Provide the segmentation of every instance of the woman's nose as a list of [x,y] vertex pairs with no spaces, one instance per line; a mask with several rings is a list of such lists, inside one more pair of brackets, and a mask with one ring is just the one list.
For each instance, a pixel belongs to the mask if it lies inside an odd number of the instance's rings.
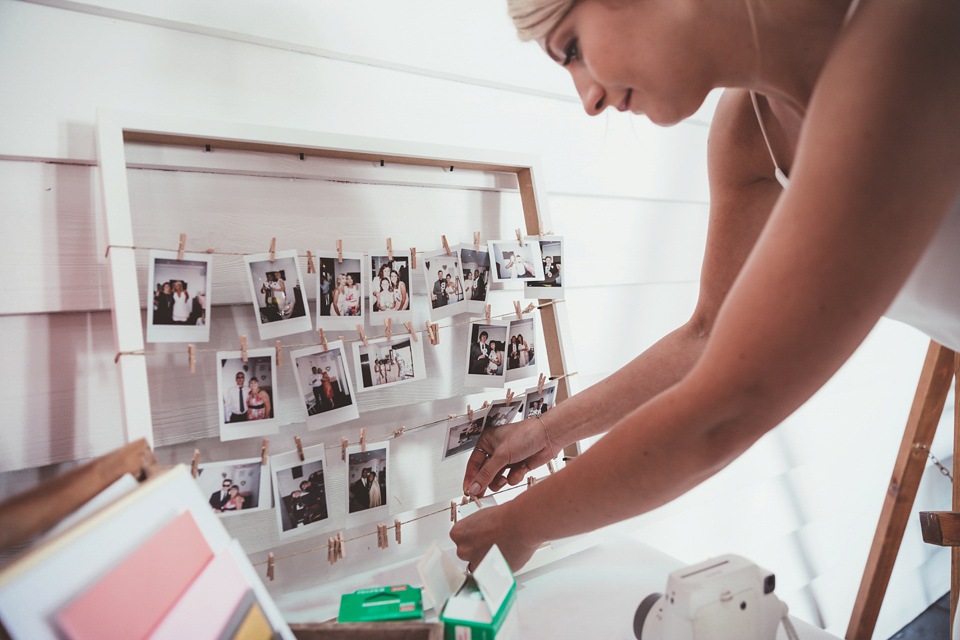
[[579,94],[585,110],[588,115],[593,116],[600,114],[606,106],[606,97],[604,89],[601,85],[585,74],[580,77],[574,76],[575,85]]

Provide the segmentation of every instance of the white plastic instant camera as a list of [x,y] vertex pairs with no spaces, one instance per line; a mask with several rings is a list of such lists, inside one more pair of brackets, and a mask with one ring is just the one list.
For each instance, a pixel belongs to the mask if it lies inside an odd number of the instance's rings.
[[634,619],[634,630],[638,640],[775,640],[777,629],[782,618],[786,617],[787,607],[774,595],[775,575],[736,555],[725,555],[672,572],[669,576],[665,594],[653,593],[641,602]]

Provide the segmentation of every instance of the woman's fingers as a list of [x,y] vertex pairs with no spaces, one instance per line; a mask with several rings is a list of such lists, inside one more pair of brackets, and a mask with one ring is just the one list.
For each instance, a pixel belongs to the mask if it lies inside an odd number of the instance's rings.
[[463,484],[463,490],[464,494],[469,494],[468,490],[472,484],[477,474],[487,459],[487,455],[478,447],[471,453],[467,463]]

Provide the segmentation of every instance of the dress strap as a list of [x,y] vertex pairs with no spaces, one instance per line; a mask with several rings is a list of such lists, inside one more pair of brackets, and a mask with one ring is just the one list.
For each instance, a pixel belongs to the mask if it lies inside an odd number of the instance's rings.
[[780,185],[784,188],[788,187],[789,181],[787,176],[778,164],[769,139],[759,107],[756,92],[750,91],[751,100],[753,105],[764,140],[775,169],[775,176]]

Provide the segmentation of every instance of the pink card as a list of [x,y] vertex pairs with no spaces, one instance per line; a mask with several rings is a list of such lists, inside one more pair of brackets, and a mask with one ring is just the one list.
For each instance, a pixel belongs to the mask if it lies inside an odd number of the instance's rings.
[[185,511],[161,529],[99,580],[78,596],[56,616],[60,626],[70,640],[143,639],[155,628],[213,557],[213,553],[196,524],[191,513]]

